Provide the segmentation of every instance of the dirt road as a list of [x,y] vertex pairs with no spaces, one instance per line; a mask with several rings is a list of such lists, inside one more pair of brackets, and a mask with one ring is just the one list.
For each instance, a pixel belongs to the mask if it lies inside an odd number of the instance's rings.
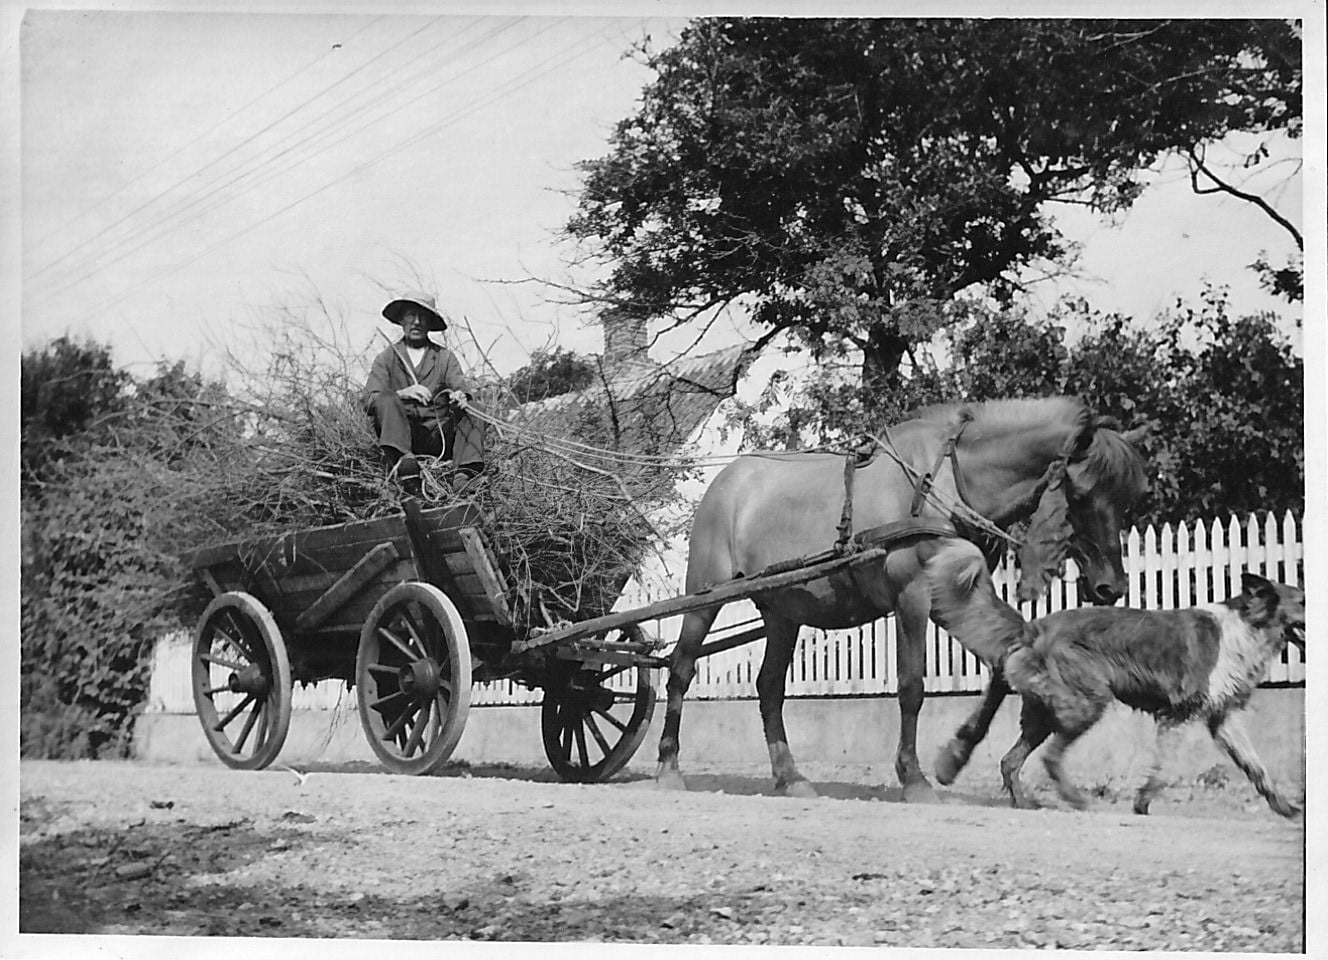
[[1281,952],[1303,950],[1305,827],[1276,817],[1244,793],[1211,803],[1166,804],[1151,818],[1133,816],[1125,803],[1102,802],[1093,812],[1012,811],[987,798],[948,794],[939,806],[905,806],[881,788],[821,784],[822,792],[849,798],[806,800],[756,795],[759,782],[696,777],[688,794],[659,794],[646,779],[587,787],[552,783],[529,771],[448,769],[438,777],[408,778],[362,770],[233,772],[216,767],[156,767],[137,764],[27,762],[20,769],[20,931],[145,935],[699,943],[1101,948]]

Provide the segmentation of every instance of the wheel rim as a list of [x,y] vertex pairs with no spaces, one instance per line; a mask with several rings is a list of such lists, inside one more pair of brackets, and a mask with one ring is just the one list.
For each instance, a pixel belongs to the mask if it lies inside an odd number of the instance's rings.
[[462,734],[470,697],[471,665],[464,625],[455,607],[439,589],[423,583],[409,582],[394,587],[378,602],[363,628],[357,660],[357,681],[360,718],[369,744],[382,763],[394,773],[425,774],[443,763],[454,750]]
[[[569,664],[566,672],[546,687],[541,712],[541,724],[546,755],[559,777],[570,782],[598,782],[609,778],[627,764],[644,739],[655,707],[655,690],[649,667],[637,665],[613,665],[602,668]],[[640,641],[640,629],[633,625],[622,632],[630,639]]]
[[255,597],[238,591],[221,594],[211,602],[201,618],[195,636],[192,661],[192,686],[196,710],[210,746],[223,763],[235,769],[261,769],[271,763],[281,750],[289,728],[291,703],[291,674],[285,644],[270,613]]

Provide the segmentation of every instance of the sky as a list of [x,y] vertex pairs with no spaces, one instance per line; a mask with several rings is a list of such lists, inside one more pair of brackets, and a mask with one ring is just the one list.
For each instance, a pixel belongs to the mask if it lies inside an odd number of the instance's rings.
[[[645,36],[664,44],[686,23],[682,18],[341,14],[202,13],[167,11],[28,10],[19,29],[21,344],[28,349],[65,333],[109,343],[117,362],[143,374],[162,358],[206,367],[226,348],[262,362],[266,326],[279,311],[320,303],[355,350],[391,329],[378,315],[391,288],[424,286],[437,293],[441,309],[470,327],[473,343],[454,343],[508,373],[544,345],[598,353],[600,330],[555,288],[529,279],[582,283],[592,274],[568,269],[574,250],[556,236],[574,209],[578,161],[605,155],[613,123],[631,114],[650,73],[626,53]],[[1032,303],[1045,310],[1062,294],[1085,294],[1097,308],[1143,318],[1198,295],[1206,282],[1227,285],[1237,311],[1274,310],[1291,320],[1297,312],[1262,291],[1247,265],[1263,250],[1279,263],[1292,247],[1287,233],[1247,202],[1193,194],[1181,168],[1164,169],[1128,214],[1114,222],[1068,207],[1056,213],[1065,233],[1082,247],[1079,279],[1036,285]],[[1295,181],[1266,195],[1300,226],[1302,196]],[[716,329],[712,343],[743,334],[741,321]],[[1288,163],[1269,172],[1284,181]]]

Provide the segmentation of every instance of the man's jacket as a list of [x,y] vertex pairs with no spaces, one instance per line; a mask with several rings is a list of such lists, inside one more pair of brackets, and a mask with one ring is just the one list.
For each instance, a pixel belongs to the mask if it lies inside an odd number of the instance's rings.
[[[410,361],[405,342],[399,341],[378,354],[374,361],[362,395],[362,402],[367,410],[371,407],[375,396],[379,394],[396,394],[397,390],[417,382],[428,388],[436,398],[442,390],[456,390],[469,393],[469,386],[460,364],[453,353],[446,348],[431,341],[425,345],[423,358],[414,370],[414,379],[408,371]],[[431,408],[407,401],[405,405],[409,416],[426,417],[436,415],[443,406],[438,404]]]

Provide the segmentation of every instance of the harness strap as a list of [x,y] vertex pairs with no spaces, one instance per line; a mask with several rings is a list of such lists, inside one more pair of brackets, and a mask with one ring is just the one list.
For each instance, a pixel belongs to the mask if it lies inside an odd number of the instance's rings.
[[850,451],[845,455],[844,474],[844,483],[845,493],[840,522],[838,526],[838,537],[834,548],[837,553],[844,553],[849,549],[852,528],[853,487],[858,456],[856,451]]
[[910,516],[918,516],[924,499],[931,490],[935,479],[947,458],[952,460],[952,472],[955,478],[956,490],[962,502],[968,502],[963,489],[963,483],[955,454],[957,442],[967,425],[973,418],[971,413],[966,409],[961,411],[959,421],[954,431],[944,443],[931,470],[920,478],[916,486],[910,510]]
[[917,536],[935,536],[951,538],[960,536],[959,532],[954,524],[943,519],[933,518],[910,517],[873,527],[859,533],[854,539],[857,544],[864,548],[888,545],[893,542]]

